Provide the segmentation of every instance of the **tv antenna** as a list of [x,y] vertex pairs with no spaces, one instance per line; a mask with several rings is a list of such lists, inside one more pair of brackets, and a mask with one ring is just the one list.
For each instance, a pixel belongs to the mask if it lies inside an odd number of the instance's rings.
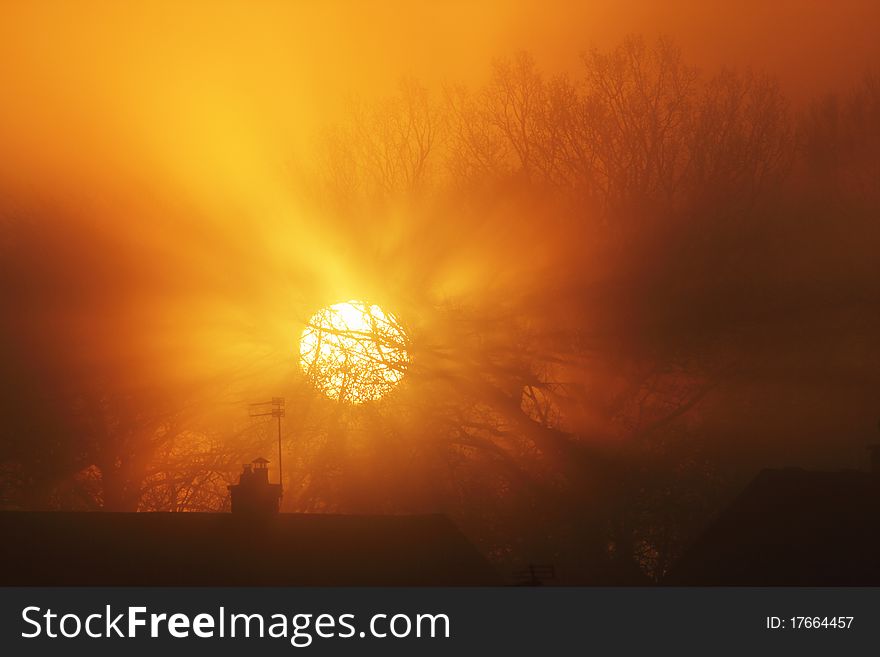
[[277,418],[278,452],[279,484],[283,493],[282,462],[282,443],[281,420],[285,415],[285,399],[280,397],[274,397],[270,400],[265,402],[250,403],[249,413],[250,417],[260,417],[269,416]]

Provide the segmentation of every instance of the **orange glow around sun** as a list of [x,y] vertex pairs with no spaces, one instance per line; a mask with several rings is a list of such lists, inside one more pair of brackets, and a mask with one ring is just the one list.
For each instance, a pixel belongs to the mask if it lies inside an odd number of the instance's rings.
[[394,315],[384,311],[378,306],[355,300],[324,307],[312,317],[302,334],[300,342],[300,360],[303,371],[315,387],[331,399],[354,404],[377,400],[394,388],[403,377],[409,362],[406,334]]

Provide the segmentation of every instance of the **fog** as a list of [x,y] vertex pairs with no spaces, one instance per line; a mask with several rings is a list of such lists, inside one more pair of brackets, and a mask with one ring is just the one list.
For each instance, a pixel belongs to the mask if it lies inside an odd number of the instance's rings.
[[[501,568],[538,559],[567,564],[571,583],[585,579],[578,556],[590,551],[635,554],[642,570],[657,578],[700,524],[763,466],[863,467],[880,418],[880,274],[878,84],[880,6],[872,2],[681,2],[268,4],[156,3],[137,9],[111,3],[11,4],[0,9],[0,296],[3,369],[0,438],[0,506],[18,508],[205,511],[225,509],[225,487],[242,463],[273,449],[271,426],[248,418],[247,403],[286,397],[284,511],[447,512]],[[368,300],[395,314],[407,329],[411,366],[399,387],[380,402],[354,407],[327,400],[299,369],[299,336],[314,311],[348,298]]]

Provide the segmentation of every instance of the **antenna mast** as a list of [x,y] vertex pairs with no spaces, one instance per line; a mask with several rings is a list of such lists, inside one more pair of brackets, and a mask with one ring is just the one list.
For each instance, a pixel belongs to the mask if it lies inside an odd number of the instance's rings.
[[[258,417],[269,416],[277,418],[278,457],[279,477],[279,483],[283,494],[282,445],[281,420],[285,415],[285,399],[280,397],[273,397],[270,401],[254,403],[250,404],[250,417]],[[267,405],[272,407],[266,411]]]

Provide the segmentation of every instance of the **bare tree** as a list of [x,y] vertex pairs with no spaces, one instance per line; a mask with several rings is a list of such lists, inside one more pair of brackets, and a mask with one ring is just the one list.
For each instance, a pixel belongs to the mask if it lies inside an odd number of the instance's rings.
[[662,38],[650,46],[641,38],[632,37],[608,53],[594,50],[584,57],[585,75],[586,136],[595,149],[598,166],[598,180],[610,208],[634,206],[642,212],[654,203],[673,204],[689,160],[685,138],[691,126],[697,78],[696,70],[684,64],[680,51],[671,41]]
[[345,121],[327,129],[321,139],[321,169],[317,172],[330,198],[348,198],[359,195],[371,198],[403,193],[410,194],[424,190],[437,172],[431,160],[436,147],[442,120],[439,108],[433,103],[427,90],[412,79],[406,79],[400,82],[398,93],[374,105],[359,101],[353,101]]
[[794,151],[787,103],[776,81],[767,76],[750,73],[743,75],[725,71],[709,80],[705,86],[698,106],[688,145],[690,167],[687,192],[692,199],[700,199],[703,204],[708,202],[723,212],[726,206],[737,212],[747,211],[764,192],[779,185],[789,171]]
[[845,97],[829,96],[813,104],[802,125],[801,140],[810,189],[829,189],[833,195],[839,198],[876,204],[880,201],[880,130],[880,75],[875,71],[868,71],[859,84]]

